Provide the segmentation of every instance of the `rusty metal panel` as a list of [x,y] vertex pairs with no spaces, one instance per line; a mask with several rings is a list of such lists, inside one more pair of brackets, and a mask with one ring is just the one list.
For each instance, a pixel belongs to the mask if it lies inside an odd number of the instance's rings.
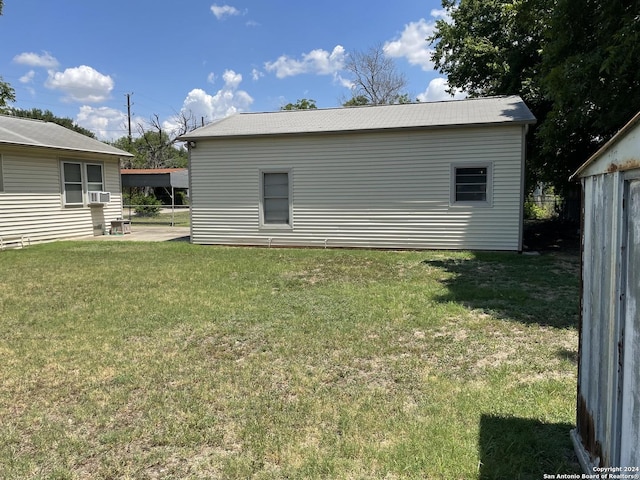
[[625,200],[626,222],[626,264],[624,270],[624,341],[622,409],[620,466],[636,467],[640,465],[640,313],[638,307],[640,303],[640,178],[627,182]]
[[593,465],[605,466],[617,461],[620,399],[617,393],[620,379],[618,340],[621,334],[618,311],[618,305],[615,301],[619,287],[617,276],[620,254],[620,236],[615,233],[620,222],[621,191],[619,174],[594,176],[584,180],[585,195],[583,237],[583,288],[578,401],[577,406],[577,430]]

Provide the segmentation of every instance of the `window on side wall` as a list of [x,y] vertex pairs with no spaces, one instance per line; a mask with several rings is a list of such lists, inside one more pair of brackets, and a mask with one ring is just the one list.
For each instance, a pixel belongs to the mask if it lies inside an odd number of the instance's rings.
[[291,211],[291,181],[290,171],[285,170],[283,171],[264,171],[260,172],[261,184],[261,226],[273,228],[289,228],[292,226]]
[[87,191],[104,191],[103,175],[102,170],[102,164],[86,164]]
[[65,206],[83,206],[85,203],[85,194],[89,191],[104,191],[103,165],[99,164],[71,161],[61,161],[63,196],[63,202]]
[[466,205],[491,206],[492,180],[492,166],[489,164],[458,164],[452,165],[451,176],[451,204]]

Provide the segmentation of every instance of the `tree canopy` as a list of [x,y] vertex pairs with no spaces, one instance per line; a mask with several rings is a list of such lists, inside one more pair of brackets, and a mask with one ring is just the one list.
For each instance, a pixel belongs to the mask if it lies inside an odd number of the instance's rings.
[[15,91],[9,83],[3,81],[2,77],[0,75],[0,113],[6,113],[8,109],[8,103],[15,102],[16,98],[15,95]]
[[434,46],[432,58],[437,70],[446,75],[451,89],[461,88],[471,96],[520,94],[539,121],[528,136],[527,184],[531,190],[539,181],[553,185],[559,193],[568,193],[576,188],[568,182],[569,175],[640,109],[640,71],[635,64],[640,48],[640,2],[585,0],[442,0],[449,18],[437,21],[435,34],[428,39]]
[[313,109],[317,109],[315,100],[303,98],[304,99],[298,99],[296,103],[289,103],[281,108],[281,110],[300,110]]
[[344,68],[351,74],[352,88],[352,98],[343,103],[344,106],[369,105],[377,105],[399,103],[406,101],[408,95],[403,91],[407,84],[406,77],[397,70],[394,60],[386,55],[381,45],[377,45],[366,51],[352,51]]

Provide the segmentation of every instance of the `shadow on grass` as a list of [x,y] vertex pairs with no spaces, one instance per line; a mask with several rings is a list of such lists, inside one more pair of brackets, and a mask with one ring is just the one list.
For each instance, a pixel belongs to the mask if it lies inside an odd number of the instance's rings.
[[481,310],[498,318],[529,324],[535,324],[560,328],[577,327],[579,308],[579,257],[570,255],[560,256],[549,255],[541,256],[532,256],[503,253],[491,253],[477,252],[469,259],[452,258],[423,260],[424,265],[443,271],[444,275],[440,280],[447,288],[447,292],[436,299],[442,302],[457,302],[469,308]]
[[577,474],[582,473],[571,444],[569,433],[573,426],[565,423],[545,423],[532,419],[483,415],[480,421],[479,453],[481,462],[479,476],[480,480],[508,479],[537,480],[544,478],[544,474]]

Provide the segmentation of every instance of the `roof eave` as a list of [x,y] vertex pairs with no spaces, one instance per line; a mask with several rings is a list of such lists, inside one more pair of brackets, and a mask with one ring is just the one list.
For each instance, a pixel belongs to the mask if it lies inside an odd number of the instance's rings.
[[435,130],[449,128],[474,128],[494,126],[512,126],[531,125],[537,123],[537,119],[533,118],[522,120],[507,120],[500,122],[460,123],[458,124],[420,125],[380,128],[345,129],[327,130],[284,132],[246,133],[240,133],[221,135],[213,135],[181,136],[176,140],[187,142],[196,142],[202,140],[227,139],[230,138],[254,138],[279,136],[300,135],[342,134],[365,133],[416,130]]
[[640,112],[639,112],[626,124],[608,141],[581,165],[569,178],[570,181],[578,181],[584,171],[600,157],[627,132],[633,128],[636,124],[640,122]]
[[53,149],[63,151],[86,153],[98,154],[111,156],[124,157],[134,157],[134,155],[124,151],[121,151],[121,153],[101,151],[100,150],[90,149],[75,148],[65,147],[57,145],[37,144],[23,142],[8,142],[0,140],[0,145],[5,145],[19,147],[27,147],[36,148]]

